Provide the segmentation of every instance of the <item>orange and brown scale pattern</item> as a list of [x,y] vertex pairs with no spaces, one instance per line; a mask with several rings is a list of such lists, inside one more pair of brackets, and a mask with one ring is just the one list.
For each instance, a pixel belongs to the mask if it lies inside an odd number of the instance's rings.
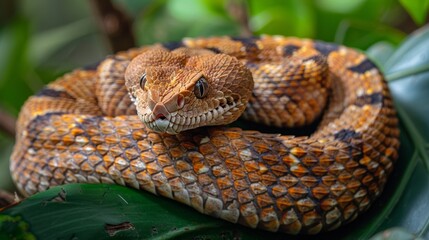
[[[49,85],[37,95],[30,98],[23,107],[19,117],[17,140],[11,162],[12,175],[19,189],[28,196],[51,186],[73,182],[110,183],[125,185],[177,200],[207,214],[250,227],[293,234],[313,234],[334,229],[351,221],[368,208],[382,190],[397,158],[399,130],[393,104],[381,73],[365,55],[346,47],[304,39],[265,36],[260,38],[240,39],[227,38],[187,39],[175,44],[156,45],[127,51],[108,58],[94,70],[76,70]],[[216,127],[198,128],[174,135],[158,133],[147,128],[140,120],[125,88],[124,74],[131,59],[153,48],[173,50],[181,47],[202,48],[215,54],[225,53],[239,59],[252,72],[255,88],[244,115],[247,119],[280,127],[302,126],[311,123],[323,113],[318,129],[311,136],[297,137],[268,134],[236,128]]]

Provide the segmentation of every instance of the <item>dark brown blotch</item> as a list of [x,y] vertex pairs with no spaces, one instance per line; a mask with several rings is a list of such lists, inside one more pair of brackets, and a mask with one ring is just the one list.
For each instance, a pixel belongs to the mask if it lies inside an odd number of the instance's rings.
[[43,97],[63,98],[65,98],[75,100],[75,97],[71,96],[70,94],[65,91],[58,90],[52,89],[48,87],[45,87],[36,94],[36,96]]
[[328,56],[331,52],[336,51],[338,50],[339,46],[331,43],[327,43],[319,41],[315,41],[314,46],[314,48],[322,54],[326,56]]
[[335,139],[341,141],[345,142],[349,142],[353,139],[361,138],[361,134],[351,129],[343,129],[334,134]]
[[362,95],[358,97],[357,98],[354,104],[355,105],[361,107],[365,105],[373,105],[378,104],[383,102],[383,94],[379,92],[375,93]]
[[283,48],[283,55],[286,56],[290,56],[294,54],[294,52],[296,52],[299,48],[300,50],[300,47],[296,45],[290,44],[289,45],[285,45]]
[[377,68],[375,64],[370,60],[369,59],[365,59],[365,60],[358,64],[354,66],[348,68],[350,71],[362,74],[373,69]]
[[182,41],[177,41],[179,42],[173,42],[163,43],[162,46],[167,49],[171,51],[181,47],[185,47],[185,46]]
[[245,52],[248,53],[257,52],[259,49],[256,43],[257,40],[259,40],[259,37],[241,38],[243,37],[232,37],[231,39],[235,41],[237,41],[241,43],[245,49]]

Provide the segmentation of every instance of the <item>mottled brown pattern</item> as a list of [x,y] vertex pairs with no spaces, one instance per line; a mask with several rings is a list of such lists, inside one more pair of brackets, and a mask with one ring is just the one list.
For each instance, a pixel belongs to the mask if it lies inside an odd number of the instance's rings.
[[[11,160],[11,169],[14,180],[22,193],[30,195],[56,185],[75,182],[114,183],[144,190],[179,201],[207,214],[250,227],[293,234],[313,234],[334,229],[351,221],[368,208],[384,187],[398,154],[398,122],[388,90],[381,73],[363,54],[346,47],[303,39],[265,36],[251,39],[212,38],[204,39],[186,39],[177,44],[151,46],[119,53],[101,63],[97,71],[77,70],[57,80],[38,95],[30,98],[24,106],[19,117],[17,141]],[[140,120],[124,86],[124,72],[131,59],[144,52],[156,49],[175,49],[184,46],[194,48],[204,48],[211,57],[223,52],[237,58],[252,72],[255,88],[243,117],[248,119],[281,127],[299,126],[309,124],[323,113],[319,127],[310,137],[298,137],[266,134],[255,131],[212,126],[195,129],[173,135],[158,133],[148,129]]]

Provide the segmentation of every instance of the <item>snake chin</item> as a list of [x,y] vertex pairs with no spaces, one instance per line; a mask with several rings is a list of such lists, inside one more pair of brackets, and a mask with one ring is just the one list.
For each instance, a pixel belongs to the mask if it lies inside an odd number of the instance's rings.
[[148,127],[153,130],[157,132],[164,133],[172,134],[176,134],[179,132],[177,127],[174,126],[174,123],[171,122],[167,119],[157,119],[145,125]]

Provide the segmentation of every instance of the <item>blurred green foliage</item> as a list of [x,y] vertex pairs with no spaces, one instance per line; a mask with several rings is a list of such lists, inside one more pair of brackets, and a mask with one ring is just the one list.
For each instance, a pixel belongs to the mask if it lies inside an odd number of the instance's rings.
[[429,10],[429,0],[400,0],[400,2],[404,7],[410,13],[412,17],[418,24],[422,24],[425,22],[428,10]]
[[[139,45],[178,40],[185,37],[220,35],[239,35],[243,33],[243,28],[232,5],[246,5],[250,30],[255,34],[273,34],[313,38],[345,45],[369,51],[384,68],[394,69],[393,59],[397,61],[401,57],[389,56],[408,34],[427,21],[426,16],[429,5],[429,0],[290,0],[284,1],[270,0],[115,0],[116,4],[133,18],[135,36]],[[89,1],[79,0],[40,0],[36,1],[26,0],[18,1],[8,0],[9,4],[2,4],[0,12],[4,13],[0,19],[0,107],[16,117],[25,99],[36,92],[44,85],[64,73],[73,69],[98,62],[111,52],[108,42],[99,27],[93,10]],[[0,189],[14,190],[9,175],[8,162],[14,140],[0,131]],[[427,179],[427,175],[423,171],[421,179]],[[387,221],[387,225],[395,223]],[[407,89],[405,86],[397,89]],[[410,101],[407,106],[413,105]]]
[[[204,0],[150,0],[139,1],[131,0],[116,0],[117,5],[134,18],[135,33],[138,45],[178,40],[184,37],[219,35],[239,35],[241,27],[227,7],[233,2],[244,3],[248,9],[250,28],[256,34],[275,34],[314,38],[364,49],[379,41],[384,41],[397,45],[406,35],[406,31],[411,31],[415,26],[411,23],[411,28],[397,28],[403,24],[410,24],[403,21],[409,19],[397,0],[352,0],[348,1],[330,0],[291,0],[287,1],[267,0],[232,1]],[[15,115],[27,97],[58,76],[69,70],[97,62],[110,52],[108,45],[97,25],[97,21],[88,1],[78,0],[66,0],[62,1],[46,0],[33,1],[25,0],[19,2],[16,15],[2,24],[0,32],[0,90],[0,105]]]

